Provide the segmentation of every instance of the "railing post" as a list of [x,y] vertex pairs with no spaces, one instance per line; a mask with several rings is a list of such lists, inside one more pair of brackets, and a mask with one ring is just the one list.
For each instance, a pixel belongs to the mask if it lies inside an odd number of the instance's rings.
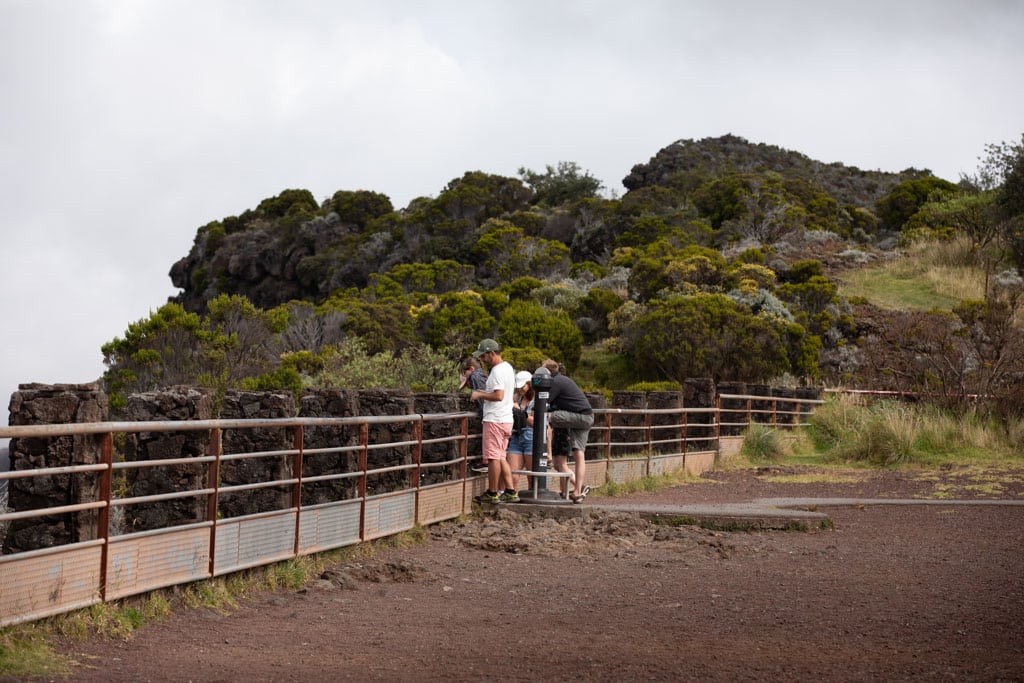
[[105,602],[107,589],[107,569],[109,557],[109,527],[112,492],[113,432],[105,432],[101,438],[101,462],[107,467],[100,472],[99,491],[99,498],[105,502],[105,506],[99,509],[97,520],[97,538],[102,539],[101,554],[99,572],[99,580],[100,600]]
[[413,455],[415,467],[413,471],[415,493],[414,496],[414,525],[419,525],[420,488],[422,476],[421,468],[422,460],[423,418],[421,414],[419,419],[413,424],[415,445],[413,447]]
[[466,505],[468,481],[467,482],[468,466],[468,459],[469,417],[463,417],[460,422],[462,439],[460,443],[460,453],[459,474],[462,482],[461,513],[466,514]]
[[716,450],[721,450],[721,443],[720,445],[721,434],[722,398],[720,394],[715,397],[716,410],[714,417],[714,431],[716,446]]
[[685,466],[685,457],[687,453],[688,443],[688,413],[684,407],[681,414],[682,420],[681,434],[682,438],[681,450],[684,457],[683,461]]
[[603,449],[606,461],[610,463],[611,457],[611,435],[612,413],[605,413],[605,424]]
[[645,412],[645,432],[647,444],[646,445],[646,453],[645,476],[650,477],[651,460],[653,453],[652,420],[650,412]]
[[296,425],[293,437],[293,446],[294,450],[292,470],[293,478],[297,480],[292,487],[292,497],[291,506],[296,510],[293,555],[297,557],[300,551],[300,540],[302,509],[302,487],[303,465],[304,429],[302,425]]
[[214,427],[211,431],[207,454],[214,456],[214,460],[210,463],[207,476],[207,488],[214,490],[207,498],[206,521],[211,522],[209,548],[209,561],[208,572],[210,577],[214,576],[215,568],[217,521],[218,505],[218,495],[220,479],[220,468],[222,452],[222,430]]
[[368,451],[368,423],[364,421],[360,425],[360,446],[358,467],[361,472],[359,480],[358,490],[360,501],[359,528],[359,537],[361,542],[365,540],[365,526],[367,483]]

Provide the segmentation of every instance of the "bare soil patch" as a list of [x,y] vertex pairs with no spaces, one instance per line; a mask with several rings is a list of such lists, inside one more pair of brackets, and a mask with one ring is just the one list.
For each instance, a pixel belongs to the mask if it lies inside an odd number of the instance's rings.
[[[1024,680],[1024,506],[950,505],[822,508],[834,518],[835,530],[806,532],[719,532],[693,527],[653,526],[629,514],[592,512],[588,517],[563,520],[519,515],[502,508],[460,522],[431,527],[427,542],[412,548],[387,550],[370,559],[333,566],[306,589],[261,594],[228,614],[186,609],[124,641],[61,642],[60,650],[78,660],[74,681],[110,681],[529,680],[829,680]],[[857,471],[823,482],[815,471],[798,468],[768,468],[710,473],[698,483],[627,497],[639,503],[678,504],[746,501],[763,497],[822,497],[1024,499],[1024,468],[1009,465],[1000,471]]]

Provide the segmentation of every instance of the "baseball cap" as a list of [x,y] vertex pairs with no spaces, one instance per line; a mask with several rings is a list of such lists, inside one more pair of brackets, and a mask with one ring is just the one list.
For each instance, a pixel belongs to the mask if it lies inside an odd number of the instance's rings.
[[495,352],[500,350],[500,345],[493,339],[488,338],[481,341],[473,355],[473,357],[478,358],[482,355],[489,352]]
[[532,374],[528,371],[519,371],[515,376],[515,389],[523,388],[522,387],[530,382],[532,378]]

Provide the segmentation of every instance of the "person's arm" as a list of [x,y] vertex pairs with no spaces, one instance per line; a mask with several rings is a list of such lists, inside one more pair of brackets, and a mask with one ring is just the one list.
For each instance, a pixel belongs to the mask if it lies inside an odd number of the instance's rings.
[[504,397],[504,388],[498,388],[490,392],[479,390],[474,390],[469,397],[474,400],[478,399],[487,401],[498,402],[502,401]]

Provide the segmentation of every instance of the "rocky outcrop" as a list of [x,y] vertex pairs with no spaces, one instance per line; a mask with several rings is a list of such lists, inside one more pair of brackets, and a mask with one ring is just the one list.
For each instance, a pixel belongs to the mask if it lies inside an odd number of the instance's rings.
[[789,178],[798,178],[818,186],[841,204],[872,208],[877,200],[889,193],[900,182],[930,174],[927,170],[908,169],[899,173],[867,171],[837,163],[826,163],[812,159],[801,153],[762,143],[751,143],[739,136],[725,135],[720,137],[697,140],[687,139],[679,140],[663,148],[647,162],[635,165],[622,182],[627,189],[632,190],[653,186],[671,187],[684,186],[695,179],[708,179],[730,173],[774,172]]

